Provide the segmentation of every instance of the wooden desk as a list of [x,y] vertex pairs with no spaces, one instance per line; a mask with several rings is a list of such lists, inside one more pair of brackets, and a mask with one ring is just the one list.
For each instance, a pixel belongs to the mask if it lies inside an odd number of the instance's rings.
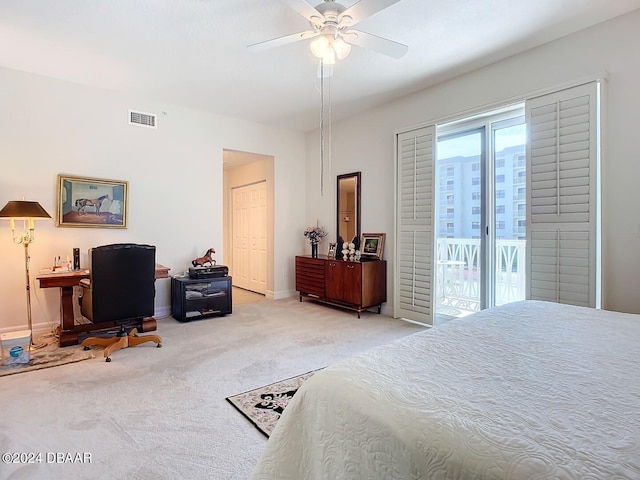
[[[89,278],[89,270],[49,273],[41,274],[36,277],[39,282],[40,288],[60,288],[60,295],[61,317],[60,324],[58,332],[59,336],[59,346],[62,347],[78,344],[78,334],[82,332],[86,332],[97,329],[92,323],[76,325],[74,321],[73,300],[73,287],[79,285],[80,281],[85,278]],[[155,274],[155,278],[168,278],[169,268],[156,263]],[[156,330],[156,322],[154,318],[143,319],[143,326],[142,331],[145,332]],[[100,328],[108,328],[115,325],[107,322],[100,324]]]

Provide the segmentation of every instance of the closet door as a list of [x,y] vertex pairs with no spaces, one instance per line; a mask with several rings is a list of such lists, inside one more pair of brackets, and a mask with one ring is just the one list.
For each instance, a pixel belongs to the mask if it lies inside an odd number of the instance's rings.
[[598,126],[598,84],[594,82],[526,101],[525,111],[530,140],[527,146],[527,244],[527,298],[594,307],[599,307],[597,248],[598,243],[598,188],[597,161],[599,157]]
[[396,232],[397,245],[396,250],[394,316],[401,317],[433,325],[433,303],[432,298],[434,249],[433,214],[433,183],[434,167],[435,127],[429,126],[424,128],[402,133],[397,136],[397,181]]
[[233,259],[232,270],[233,285],[263,294],[266,294],[266,267],[267,263],[266,246],[266,181],[233,189],[232,203]]

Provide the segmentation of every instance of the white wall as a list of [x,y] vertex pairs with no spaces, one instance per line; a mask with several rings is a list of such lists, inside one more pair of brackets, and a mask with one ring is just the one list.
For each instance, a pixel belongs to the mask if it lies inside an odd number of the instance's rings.
[[[202,255],[209,247],[215,246],[219,263],[223,256],[223,148],[273,155],[275,163],[274,243],[287,242],[304,221],[304,186],[295,180],[305,176],[305,138],[303,134],[165,104],[6,69],[0,69],[0,208],[8,201],[23,198],[38,201],[54,218],[56,213],[56,178],[59,173],[129,181],[129,213],[127,229],[57,228],[54,220],[37,222],[36,242],[31,245],[32,305],[34,328],[46,329],[59,323],[59,293],[57,289],[40,289],[34,277],[41,268],[49,267],[54,255],[71,256],[73,246],[81,248],[81,264],[86,267],[88,247],[117,242],[139,242],[157,245],[157,261],[177,272],[185,270],[192,259]],[[12,244],[8,221],[0,221],[0,269],[2,273],[0,289],[0,332],[27,327],[23,247]],[[158,114],[158,130],[127,125],[128,108]],[[170,301],[169,279],[157,281],[156,314],[168,314]],[[274,269],[281,272],[292,264],[294,252],[275,248]],[[293,291],[293,277],[275,276],[274,294]]]
[[[335,231],[335,175],[351,171],[362,170],[362,228],[364,232],[386,232],[385,258],[388,262],[388,303],[382,307],[386,313],[392,313],[395,241],[393,237],[394,225],[394,133],[411,126],[452,119],[470,113],[501,105],[506,101],[522,100],[532,93],[568,84],[606,72],[605,144],[603,158],[603,220],[605,248],[603,252],[604,274],[603,280],[604,308],[640,314],[640,296],[637,292],[640,279],[640,191],[640,135],[638,119],[640,104],[640,64],[637,46],[640,42],[640,10],[631,13],[425,90],[397,101],[332,125],[332,171],[328,182],[332,190],[322,198],[315,184],[319,169],[319,146],[318,131],[307,135],[307,222],[320,218]],[[338,76],[331,85],[334,92],[340,88]]]

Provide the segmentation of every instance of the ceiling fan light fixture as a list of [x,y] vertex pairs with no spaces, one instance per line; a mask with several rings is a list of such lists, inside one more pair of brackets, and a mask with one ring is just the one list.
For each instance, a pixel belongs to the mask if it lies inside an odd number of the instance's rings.
[[351,45],[345,42],[341,37],[337,37],[332,43],[333,48],[336,52],[337,58],[341,60],[347,57],[351,51]]
[[328,47],[323,57],[322,58],[323,63],[326,65],[331,65],[335,64],[336,60],[336,56],[334,51],[332,47]]
[[331,50],[330,43],[327,37],[322,35],[313,40],[310,44],[310,49],[314,56],[318,58],[323,58],[328,50]]
[[335,37],[328,35],[321,35],[310,43],[310,49],[314,56],[323,60],[324,64],[335,64],[336,57],[341,60],[347,57],[351,50],[351,46],[347,43],[339,36]]

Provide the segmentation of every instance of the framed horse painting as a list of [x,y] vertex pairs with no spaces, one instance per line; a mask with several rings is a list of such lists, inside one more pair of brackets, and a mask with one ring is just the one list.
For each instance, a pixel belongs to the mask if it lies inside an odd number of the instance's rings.
[[57,208],[56,225],[64,227],[86,227],[127,228],[128,182],[124,181],[70,176],[59,174],[57,185]]

